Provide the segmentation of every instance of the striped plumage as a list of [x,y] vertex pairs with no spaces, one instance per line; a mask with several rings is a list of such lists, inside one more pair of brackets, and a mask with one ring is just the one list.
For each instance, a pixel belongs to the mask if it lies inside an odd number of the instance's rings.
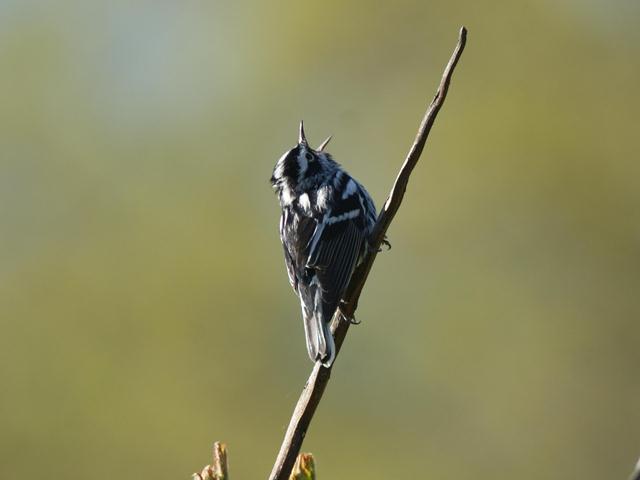
[[367,247],[367,239],[376,221],[375,205],[364,188],[335,162],[330,155],[322,151],[328,140],[315,150],[308,145],[301,122],[298,144],[282,156],[275,165],[271,182],[279,197],[282,213],[280,220],[280,236],[284,249],[285,261],[290,282],[301,303],[308,353],[313,361],[321,361],[326,366],[331,365],[335,355],[335,348],[329,325],[355,267]]

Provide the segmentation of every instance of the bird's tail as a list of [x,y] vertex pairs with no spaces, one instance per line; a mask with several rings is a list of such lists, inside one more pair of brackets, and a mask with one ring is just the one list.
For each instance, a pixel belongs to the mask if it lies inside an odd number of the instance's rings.
[[331,366],[335,357],[335,345],[333,337],[330,330],[331,317],[325,321],[321,313],[317,311],[309,311],[303,308],[303,317],[307,348],[309,356],[313,362],[320,361],[327,368]]

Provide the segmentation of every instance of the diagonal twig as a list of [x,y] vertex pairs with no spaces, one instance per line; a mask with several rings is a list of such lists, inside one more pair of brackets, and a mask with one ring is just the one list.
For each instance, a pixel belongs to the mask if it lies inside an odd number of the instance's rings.
[[640,480],[640,459],[639,459],[632,474],[629,478],[629,480]]
[[[337,356],[345,337],[351,322],[340,321],[341,317],[352,318],[357,307],[358,300],[378,251],[385,237],[386,232],[401,204],[412,171],[419,159],[434,121],[445,99],[453,72],[465,46],[467,31],[463,26],[460,30],[457,45],[445,69],[438,89],[424,116],[415,139],[395,181],[388,198],[381,210],[369,241],[371,247],[369,252],[353,274],[347,287],[339,311],[334,317],[332,328],[334,335]],[[307,430],[329,380],[332,367],[326,368],[318,361],[314,367],[295,408],[269,480],[284,480],[288,478],[300,449]]]

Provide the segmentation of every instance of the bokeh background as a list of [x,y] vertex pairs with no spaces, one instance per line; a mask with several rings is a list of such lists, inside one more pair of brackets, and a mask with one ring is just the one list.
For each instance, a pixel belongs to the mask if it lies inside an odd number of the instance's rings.
[[72,2],[1,0],[0,5],[0,478],[35,475],[58,479],[185,478],[208,462],[212,441],[228,441],[234,479],[267,477],[295,402],[309,372],[298,305],[287,281],[277,231],[279,208],[268,181],[275,160],[296,141],[298,121],[303,117],[313,144],[334,133],[329,149],[382,204],[453,48],[460,24],[469,27],[468,45],[401,210],[388,234],[394,249],[379,256],[358,308],[362,325],[352,329],[303,448],[316,454],[321,479],[372,478],[583,479],[626,478],[640,451],[640,164],[639,157],[640,4],[635,0],[361,2],[81,1]]

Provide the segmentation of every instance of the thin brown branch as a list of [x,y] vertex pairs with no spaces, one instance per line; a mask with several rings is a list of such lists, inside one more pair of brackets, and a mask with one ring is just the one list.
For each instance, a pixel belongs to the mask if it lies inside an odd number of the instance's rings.
[[[359,297],[387,230],[400,206],[412,171],[419,159],[434,121],[446,97],[452,74],[465,46],[467,31],[463,26],[460,30],[457,45],[445,69],[438,89],[424,116],[413,144],[395,181],[389,196],[380,213],[369,241],[371,247],[370,252],[353,274],[345,292],[340,309],[345,318],[353,318]],[[332,367],[326,368],[318,362],[314,367],[295,408],[269,480],[284,480],[288,479],[308,428],[328,382],[330,377]],[[350,325],[349,321],[340,321],[341,315],[334,316],[333,327],[337,356]]]
[[639,459],[632,474],[629,478],[629,480],[640,480],[640,459]]

